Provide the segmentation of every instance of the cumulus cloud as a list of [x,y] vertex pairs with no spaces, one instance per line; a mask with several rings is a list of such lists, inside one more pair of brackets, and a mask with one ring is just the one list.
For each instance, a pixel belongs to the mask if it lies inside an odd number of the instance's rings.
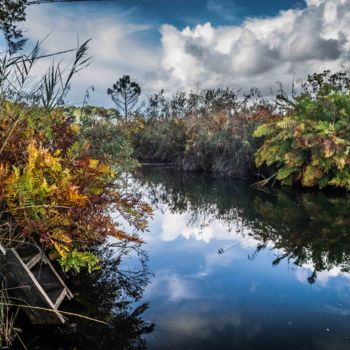
[[[188,224],[191,220],[191,213],[190,211],[184,214],[172,213],[170,211],[166,211],[162,216],[159,223],[160,237],[162,241],[175,241],[176,239],[183,238],[190,240],[200,241],[205,243],[209,243],[214,240],[221,241],[234,242],[239,246],[245,248],[254,248],[258,245],[259,241],[250,236],[251,230],[248,228],[241,226],[239,222],[231,222],[230,225],[219,220],[210,220],[210,223],[205,224],[205,218],[198,217],[198,220],[193,224]],[[216,251],[215,254],[217,256]]]
[[[349,63],[350,41],[350,0],[307,0],[307,7],[303,9],[294,9],[280,12],[277,16],[269,18],[247,18],[241,26],[214,27],[209,23],[198,25],[194,28],[186,27],[182,31],[170,25],[163,25],[161,29],[162,39],[162,56],[161,61],[163,70],[170,75],[172,83],[181,88],[190,88],[197,85],[204,87],[212,87],[229,85],[248,88],[254,86],[262,87],[271,86],[277,81],[290,84],[294,75],[298,77],[303,77],[309,73],[326,69],[336,70]],[[162,80],[160,71],[159,79]]]
[[[96,91],[91,102],[106,105],[113,105],[106,95],[106,89],[122,74],[129,74],[142,85],[144,92],[149,93],[164,89],[170,93],[180,89],[205,88],[225,86],[247,90],[252,87],[266,88],[275,86],[276,81],[282,82],[286,88],[291,86],[293,78],[303,78],[309,73],[326,69],[337,70],[342,66],[348,67],[350,56],[350,0],[306,0],[306,8],[281,11],[277,16],[266,18],[248,18],[240,25],[214,27],[211,23],[199,24],[193,27],[177,28],[170,24],[165,24],[157,29],[144,18],[142,25],[139,20],[133,22],[133,12],[122,13],[116,8],[98,8],[99,11],[86,10],[90,7],[48,5],[30,7],[26,24],[28,37],[32,40],[40,40],[50,33],[49,39],[43,45],[45,52],[57,51],[75,46],[78,34],[81,41],[91,38],[90,53],[93,57],[92,64],[77,77],[70,98],[70,102],[82,102],[85,89],[92,85],[96,86]],[[223,13],[222,1],[208,0],[207,5],[209,11]],[[160,29],[161,38],[159,42],[153,34]],[[36,72],[40,74],[44,68],[39,64]],[[235,16],[234,10],[225,13]],[[149,36],[144,34],[154,33]]]

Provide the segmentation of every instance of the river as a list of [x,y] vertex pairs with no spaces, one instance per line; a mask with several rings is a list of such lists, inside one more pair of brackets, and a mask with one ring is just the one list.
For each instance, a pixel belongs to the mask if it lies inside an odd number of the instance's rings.
[[[88,312],[96,308],[95,317],[112,308],[115,314],[107,331],[106,327],[76,320],[72,330],[44,330],[35,335],[31,348],[48,349],[174,349],[297,350],[350,349],[350,196],[343,193],[307,192],[289,188],[264,191],[254,188],[243,182],[179,172],[161,167],[145,167],[135,184],[154,208],[155,213],[148,230],[142,236],[146,244],[136,249],[123,248],[124,252],[105,256],[106,270],[76,283],[78,301],[86,307],[70,307],[73,311]],[[36,330],[30,329],[32,339]],[[111,265],[111,259],[118,262]]]

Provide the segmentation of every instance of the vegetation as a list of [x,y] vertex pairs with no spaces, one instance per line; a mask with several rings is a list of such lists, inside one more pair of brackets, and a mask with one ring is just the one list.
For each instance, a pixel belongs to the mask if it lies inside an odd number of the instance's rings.
[[[24,41],[14,49],[12,40],[22,39],[22,33],[16,25],[25,19],[25,7],[35,2],[11,1],[4,0],[0,16],[1,28],[9,45],[9,49],[3,53],[0,62],[0,201],[3,207],[2,220],[6,222],[11,221],[16,228],[11,230],[19,232],[21,239],[32,237],[50,251],[50,256],[58,260],[65,271],[72,270],[79,272],[81,268],[86,266],[90,271],[98,267],[98,259],[90,252],[90,248],[103,243],[107,237],[137,241],[141,240],[134,234],[129,236],[112,216],[118,213],[138,231],[145,229],[151,210],[137,195],[130,195],[122,179],[123,174],[132,170],[135,164],[132,159],[127,129],[116,127],[109,113],[97,113],[94,109],[85,107],[80,115],[72,108],[64,108],[65,99],[74,76],[89,64],[90,59],[87,54],[89,40],[85,42],[75,50],[72,64],[66,67],[52,63],[42,79],[36,80],[31,77],[32,68],[41,58],[39,44],[27,55],[22,50]],[[2,230],[2,240],[9,239],[10,233]]]
[[6,348],[11,345],[17,334],[18,330],[15,326],[16,318],[18,311],[10,307],[10,299],[6,290],[6,286],[2,283],[0,291],[0,349]]
[[139,164],[134,157],[134,150],[132,142],[133,134],[141,127],[136,123],[130,123],[120,118],[118,112],[114,109],[106,109],[101,107],[87,106],[82,107],[65,107],[66,113],[73,116],[79,126],[80,132],[79,138],[82,143],[86,142],[89,146],[89,155],[94,158],[110,164],[120,173],[129,172],[138,168]]
[[0,31],[4,33],[5,40],[8,44],[9,51],[14,52],[22,48],[25,42],[22,36],[22,30],[16,25],[19,23],[24,21],[26,16],[25,12],[26,2],[25,0],[20,1],[2,0],[0,2]]
[[305,187],[313,187],[317,186],[321,189],[330,186],[350,190],[350,133],[349,129],[350,103],[350,78],[348,72],[340,72],[333,74],[329,70],[322,73],[310,75],[305,83],[302,83],[299,93],[294,92],[292,98],[280,92],[275,101],[266,101],[254,92],[242,99],[229,89],[206,90],[191,94],[178,93],[168,100],[162,92],[150,97],[143,114],[135,116],[134,121],[142,125],[134,135],[133,141],[136,157],[143,162],[158,162],[171,163],[183,170],[201,171],[243,178],[265,177],[259,184],[265,185],[272,180],[279,181],[283,185],[299,184]]
[[[121,229],[118,223],[113,220],[111,212],[120,212],[124,218],[140,230],[144,230],[146,226],[146,218],[150,213],[150,208],[138,198],[132,198],[124,191],[118,179],[119,175],[113,167],[113,163],[107,163],[91,157],[88,140],[82,138],[79,124],[75,123],[60,110],[49,111],[41,108],[33,108],[11,102],[4,101],[2,105],[0,138],[3,139],[1,157],[0,198],[6,205],[6,210],[14,220],[23,237],[33,236],[51,251],[51,256],[57,258],[65,270],[73,269],[79,271],[81,266],[88,266],[90,270],[98,264],[98,260],[88,252],[88,248],[98,243],[102,243],[107,236],[113,236],[119,239],[140,240],[135,236],[130,236]],[[14,128],[13,119],[21,117]]]
[[[65,106],[65,100],[74,76],[89,64],[90,59],[87,55],[88,40],[74,50],[41,55],[39,43],[28,54],[23,51],[25,43],[19,23],[25,20],[25,7],[42,1],[0,1],[0,28],[8,44],[8,49],[1,53],[0,64],[0,240],[2,247],[12,248],[31,238],[40,244],[49,257],[57,261],[65,272],[79,273],[85,271],[91,273],[107,267],[101,260],[100,248],[111,238],[138,246],[142,241],[138,234],[146,228],[151,209],[138,194],[129,192],[125,176],[138,166],[132,157],[131,135],[133,130],[121,120],[115,110],[108,111],[88,106],[77,108]],[[12,296],[7,297],[6,274],[1,277],[0,346],[10,346],[16,334],[15,323],[17,312],[11,305]],[[43,57],[54,56],[69,52],[74,55],[71,66],[63,67],[62,63],[52,63],[42,78],[31,77],[32,68]],[[133,228],[133,233],[125,232],[125,222]],[[134,315],[137,322],[139,309]]]
[[141,93],[141,89],[139,85],[135,82],[131,81],[130,76],[125,75],[119,79],[112,87],[107,90],[107,94],[111,96],[112,99],[116,106],[117,110],[121,113],[126,121],[131,116],[134,111],[135,113],[135,108],[137,105],[138,99]]
[[251,177],[254,173],[255,169],[253,157],[259,143],[252,138],[252,130],[258,120],[265,120],[271,116],[272,111],[268,105],[263,106],[261,102],[254,104],[250,104],[251,96],[240,101],[233,91],[229,89],[213,89],[186,94],[180,93],[175,95],[169,100],[164,97],[162,92],[150,97],[142,121],[143,127],[136,133],[134,138],[135,156],[142,161],[151,162],[161,162],[172,163],[177,167],[184,170],[201,171],[236,177]]
[[[127,176],[140,166],[137,161],[171,163],[182,170],[205,172],[241,178],[265,177],[263,184],[274,178],[284,185],[300,184],[305,187],[339,187],[350,191],[350,79],[347,73],[332,74],[328,71],[310,76],[299,93],[292,96],[278,95],[276,101],[266,102],[256,90],[241,98],[229,88],[177,93],[168,99],[163,92],[150,96],[146,104],[139,104],[141,87],[125,74],[108,91],[117,109],[108,109],[85,105],[78,108],[64,105],[74,76],[90,63],[87,41],[75,48],[62,53],[73,53],[73,63],[67,67],[52,63],[43,77],[35,80],[30,75],[33,67],[41,58],[39,43],[28,54],[22,51],[26,42],[19,24],[25,20],[25,7],[46,1],[0,0],[0,28],[9,48],[0,55],[0,241],[5,247],[33,238],[65,272],[83,273],[86,290],[92,283],[100,289],[86,296],[89,304],[99,300],[99,310],[89,309],[92,318],[104,313],[110,328],[99,329],[104,342],[120,345],[123,340],[111,338],[115,329],[126,324],[129,331],[126,338],[127,348],[144,345],[140,335],[152,331],[153,326],[143,322],[140,316],[147,308],[146,303],[133,311],[128,307],[131,301],[120,300],[118,313],[114,309],[116,299],[123,294],[138,302],[149,279],[145,269],[131,278],[119,271],[120,256],[113,261],[111,252],[102,253],[100,248],[111,238],[122,241],[121,254],[129,241],[138,247],[142,240],[138,234],[147,228],[147,220],[152,214],[151,207],[128,185]],[[234,220],[251,229],[253,235],[259,242],[257,253],[271,242],[284,253],[273,261],[275,265],[286,258],[292,258],[298,266],[312,262],[314,270],[308,281],[314,283],[318,272],[340,265],[343,271],[349,271],[347,232],[343,227],[347,222],[348,198],[310,199],[309,194],[302,194],[296,198],[280,193],[273,198],[265,195],[249,194],[254,198],[235,197],[238,202],[226,208],[227,203],[213,203],[206,197],[183,193],[186,187],[182,184],[174,190],[170,185],[156,188],[150,184],[152,193],[160,192],[162,199],[168,200],[174,210],[184,211],[190,206],[195,209],[193,222],[201,215],[208,218],[213,214],[229,223]],[[0,346],[9,346],[16,335],[15,322],[17,311],[11,308],[6,286],[2,284],[0,298]],[[317,201],[323,201],[329,212],[321,217]],[[136,230],[132,234],[123,227],[126,223]],[[88,333],[93,330],[91,325],[85,324]],[[153,197],[153,205],[160,201]],[[317,238],[313,232],[321,232]]]
[[309,77],[308,81],[304,84],[302,92],[291,100],[281,97],[283,112],[278,119],[260,125],[254,132],[255,137],[264,137],[264,143],[256,155],[257,167],[265,164],[276,168],[276,178],[284,184],[292,185],[299,182],[305,187],[317,186],[321,188],[328,186],[340,187],[349,190],[350,186],[350,131],[349,127],[350,115],[350,81],[348,75],[344,73],[332,74],[328,71],[321,74],[315,74]]

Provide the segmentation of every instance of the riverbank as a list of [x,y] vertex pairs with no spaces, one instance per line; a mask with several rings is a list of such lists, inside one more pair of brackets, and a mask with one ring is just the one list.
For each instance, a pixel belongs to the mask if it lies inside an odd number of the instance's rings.
[[[136,116],[134,122],[138,127],[132,138],[135,157],[142,162],[156,162],[173,163],[180,170],[202,172],[256,181],[260,179],[260,185],[277,184],[323,189],[327,187],[335,187],[350,191],[350,133],[349,129],[350,107],[350,85],[347,73],[340,72],[333,74],[328,70],[322,73],[310,75],[297,94],[290,96],[279,94],[274,101],[255,100],[251,97],[247,99],[240,99],[228,90],[203,91],[196,96],[196,103],[193,107],[192,94],[183,94],[165,102],[158,96],[154,100],[164,102],[161,111]],[[210,103],[198,102],[206,99],[207,95],[211,96]]]

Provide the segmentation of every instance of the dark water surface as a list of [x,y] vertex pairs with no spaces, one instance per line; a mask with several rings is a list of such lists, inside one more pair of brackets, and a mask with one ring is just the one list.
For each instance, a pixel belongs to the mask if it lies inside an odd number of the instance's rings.
[[303,192],[293,189],[266,193],[252,188],[243,182],[179,173],[171,169],[146,167],[138,184],[155,208],[155,216],[143,238],[147,243],[143,246],[144,252],[126,249],[111,262],[111,257],[106,256],[106,269],[77,283],[75,288],[78,293],[75,307],[69,306],[73,311],[84,312],[97,317],[114,309],[108,328],[76,319],[76,326],[71,330],[42,331],[30,348],[55,349],[237,349],[247,350],[260,349],[283,350],[316,349],[343,350],[350,348],[350,196],[345,194]]
[[144,299],[151,302],[145,317],[156,324],[155,330],[146,338],[149,349],[350,349],[350,233],[350,196],[299,192],[295,190],[279,191],[270,194],[255,190],[243,183],[176,173],[164,170],[147,168],[144,172],[144,186],[149,188],[150,199],[157,208],[156,215],[146,239],[148,243],[146,248],[150,255],[149,268],[156,275],[144,294]]

